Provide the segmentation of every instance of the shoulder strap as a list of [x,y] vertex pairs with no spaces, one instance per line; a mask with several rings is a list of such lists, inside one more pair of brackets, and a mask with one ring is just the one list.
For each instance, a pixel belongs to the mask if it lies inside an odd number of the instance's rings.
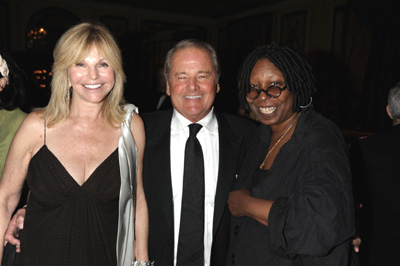
[[45,116],[44,118],[44,145],[46,145],[46,132],[47,122]]

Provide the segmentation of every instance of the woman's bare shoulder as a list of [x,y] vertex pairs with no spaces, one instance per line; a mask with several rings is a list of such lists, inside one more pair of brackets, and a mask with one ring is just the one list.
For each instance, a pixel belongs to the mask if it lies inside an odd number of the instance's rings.
[[44,116],[43,111],[39,110],[35,111],[33,111],[28,114],[25,118],[21,124],[21,129],[26,130],[24,129],[35,130],[41,128],[42,132],[44,128]]
[[17,132],[16,137],[17,140],[24,142],[30,146],[31,146],[33,150],[36,150],[39,145],[43,144],[44,134],[45,130],[44,129],[45,124],[44,119],[44,115],[42,110],[37,110],[39,111],[34,111],[28,114],[23,121],[20,126]]

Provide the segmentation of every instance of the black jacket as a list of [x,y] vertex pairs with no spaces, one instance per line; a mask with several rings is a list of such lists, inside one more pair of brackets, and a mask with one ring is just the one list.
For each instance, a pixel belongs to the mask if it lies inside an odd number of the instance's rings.
[[[172,266],[174,254],[174,224],[170,161],[170,128],[173,109],[141,115],[144,121],[146,133],[146,144],[143,165],[143,181],[149,212],[149,259],[155,261],[156,266]],[[220,152],[219,157],[219,170],[217,188],[215,199],[215,205],[213,227],[213,241],[211,255],[211,266],[220,266],[225,264],[229,238],[230,213],[226,202],[234,180],[244,157],[244,151],[248,146],[256,128],[254,123],[246,119],[230,115],[215,112],[218,123]]]
[[362,203],[360,226],[361,226],[360,234],[362,241],[362,245],[360,251],[360,264],[364,266],[375,265],[382,265],[389,266],[400,265],[400,243],[399,245],[400,231],[399,227],[400,221],[400,170],[399,166],[400,162],[400,124],[388,130],[366,138],[361,140],[354,144],[352,148],[353,170],[355,181],[355,190],[358,197],[356,201]]

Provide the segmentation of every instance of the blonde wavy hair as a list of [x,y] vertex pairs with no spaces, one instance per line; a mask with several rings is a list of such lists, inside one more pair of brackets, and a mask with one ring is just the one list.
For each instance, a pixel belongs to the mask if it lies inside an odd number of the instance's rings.
[[108,125],[114,127],[122,122],[125,112],[123,108],[124,99],[123,98],[124,85],[126,78],[123,69],[121,52],[115,40],[109,30],[102,25],[84,22],[74,26],[64,33],[58,41],[53,53],[54,62],[52,70],[53,74],[51,85],[51,96],[48,104],[44,109],[44,114],[47,121],[47,126],[52,127],[60,123],[69,115],[70,109],[70,93],[68,85],[68,69],[73,65],[83,60],[90,52],[94,45],[103,56],[107,59],[114,71],[115,77],[114,87],[106,97],[104,103],[102,112]]

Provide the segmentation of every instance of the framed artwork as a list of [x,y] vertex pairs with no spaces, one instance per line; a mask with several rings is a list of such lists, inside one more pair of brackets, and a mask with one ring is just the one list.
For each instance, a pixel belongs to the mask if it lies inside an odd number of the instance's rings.
[[158,74],[164,62],[167,51],[172,48],[175,43],[184,39],[190,38],[194,38],[202,40],[206,40],[207,32],[207,28],[196,25],[174,23],[152,20],[141,20],[139,31],[132,34],[129,40],[131,44],[127,50],[128,55],[124,59],[126,72],[128,77],[128,87],[136,89],[129,89],[125,91],[125,97],[128,101],[133,102],[141,107],[141,112],[147,112],[154,111],[156,106],[153,102],[159,86],[159,82]]
[[100,20],[113,34],[116,38],[120,40],[124,38],[129,32],[129,19],[121,17],[104,15],[100,16]]
[[32,81],[32,89],[28,100],[30,105],[37,107],[41,107],[46,106],[50,97],[50,85],[52,73],[51,73],[53,62],[53,50],[58,40],[66,30],[80,21],[80,18],[70,11],[66,9],[57,7],[47,7],[37,11],[30,17],[25,29],[26,51],[24,55],[24,69]]
[[9,48],[10,40],[9,41],[10,35],[10,30],[9,26],[10,24],[9,22],[10,18],[9,13],[10,13],[9,9],[9,5],[8,5],[4,3],[0,3],[0,45],[3,47],[7,47],[7,49]]
[[236,79],[240,66],[247,55],[257,47],[270,43],[272,36],[272,13],[266,12],[230,21],[223,27],[219,28],[218,33],[218,42],[217,51],[222,70],[222,74],[219,82],[222,88],[217,97],[214,104],[220,111],[231,113],[237,113],[239,104],[237,94],[237,83]]
[[306,23],[307,11],[297,11],[299,12],[294,12],[286,14],[281,17],[281,36],[280,41],[297,49],[304,52],[305,44]]
[[332,38],[331,43],[331,50],[332,54],[339,57],[343,59],[344,58],[345,32],[345,21],[346,11],[345,6],[339,6],[334,9],[333,20]]

